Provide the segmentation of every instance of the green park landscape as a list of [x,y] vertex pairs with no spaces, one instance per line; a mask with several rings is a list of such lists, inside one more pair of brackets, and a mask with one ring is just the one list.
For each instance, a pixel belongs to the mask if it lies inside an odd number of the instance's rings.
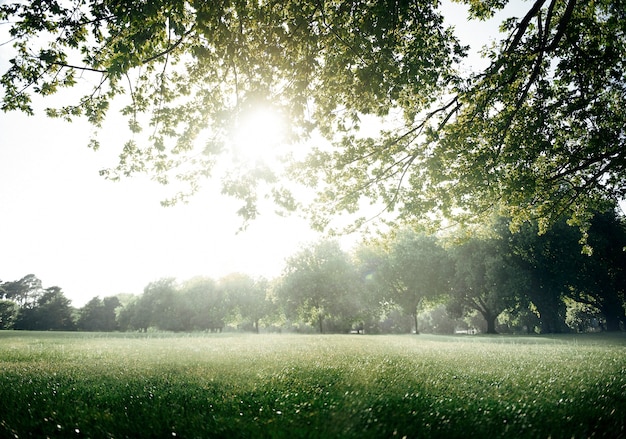
[[[42,115],[79,128],[48,132],[34,120],[19,126],[3,119],[0,219],[0,286],[0,438],[500,438],[626,438],[626,9],[620,0],[211,0],[35,0],[0,2],[0,110],[29,116]],[[281,219],[298,217],[321,238],[286,256],[282,272],[271,279],[221,271],[219,277],[156,278],[141,291],[111,291],[73,305],[60,285],[44,285],[29,266],[38,255],[71,278],[84,273],[91,285],[148,267],[147,256],[184,264],[228,250],[214,245],[228,220],[224,205],[241,221],[241,232],[260,218],[277,218],[269,248],[284,238]],[[189,214],[183,223],[161,223],[129,211],[148,193],[94,192],[43,155],[72,144],[83,132],[85,146],[101,154],[103,180],[148,183],[163,191],[162,206],[174,208],[196,196],[210,214],[205,222]],[[116,201],[90,217],[85,200],[101,197]],[[82,169],[82,163],[62,156],[66,171]],[[359,242],[347,250],[339,241],[354,232]],[[41,245],[39,231],[57,238],[52,246]],[[187,243],[205,236],[192,256]],[[26,145],[24,133],[42,135]],[[260,259],[267,248],[249,248]]]
[[405,336],[250,334],[179,335],[163,333],[137,334],[63,333],[5,331],[0,333],[0,437],[184,438],[281,438],[418,438],[422,437],[559,438],[618,438],[626,436],[626,338],[621,334],[611,336],[594,334],[558,336]]

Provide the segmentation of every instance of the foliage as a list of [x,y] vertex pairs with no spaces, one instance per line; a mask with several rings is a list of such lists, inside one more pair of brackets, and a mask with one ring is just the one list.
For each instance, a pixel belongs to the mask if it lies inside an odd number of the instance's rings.
[[43,288],[41,280],[37,278],[34,274],[29,274],[16,281],[5,282],[0,285],[1,289],[0,290],[4,299],[15,301],[20,306],[31,306],[36,302],[43,292]]
[[[102,171],[111,179],[146,171],[162,184],[178,179],[196,191],[202,178],[210,176],[242,119],[256,107],[273,108],[289,121],[286,141],[294,144],[317,131],[333,142],[333,146],[316,148],[295,171],[296,179],[318,189],[317,201],[309,212],[316,226],[328,227],[329,216],[345,211],[353,213],[361,207],[363,198],[377,203],[399,220],[429,222],[442,216],[465,222],[480,221],[496,210],[514,219],[513,227],[536,217],[542,233],[564,214],[585,231],[594,211],[625,195],[624,114],[626,94],[626,22],[622,3],[608,0],[590,2],[535,0],[521,17],[504,20],[500,38],[482,52],[488,67],[475,73],[460,67],[469,52],[445,25],[438,1],[394,2],[387,0],[339,2],[330,0],[206,2],[171,0],[147,2],[48,1],[0,4],[0,20],[8,23],[14,53],[0,81],[4,91],[2,109],[33,112],[32,94],[48,96],[68,87],[79,87],[84,97],[61,108],[48,109],[46,114],[70,120],[82,115],[98,128],[116,99],[126,97],[121,112],[128,120],[132,138],[123,146],[117,169]],[[256,217],[258,193],[267,185],[276,202],[292,209],[298,206],[268,167],[244,168],[224,176],[224,192],[244,199],[240,213],[247,218]],[[476,27],[510,2],[464,0]],[[371,139],[358,133],[366,118],[392,123]]]
[[43,293],[32,306],[20,307],[14,326],[15,329],[32,330],[74,330],[75,326],[69,299],[65,297],[61,289],[55,286],[45,289]]
[[446,309],[445,304],[440,304],[429,309],[422,311],[417,318],[420,324],[419,328],[421,332],[432,334],[440,334],[445,335],[454,334],[456,330],[461,329],[460,327],[464,325],[456,319],[452,318]]
[[186,321],[189,326],[187,330],[221,331],[225,324],[230,312],[230,298],[225,290],[221,288],[214,280],[204,277],[195,277],[183,283],[181,290],[185,303],[184,307],[186,311]]
[[615,211],[598,212],[591,221],[587,241],[594,247],[593,254],[585,254],[580,251],[579,235],[562,220],[558,222],[547,232],[540,236],[537,223],[524,226],[519,233],[509,235],[511,252],[515,254],[515,262],[527,275],[527,281],[530,285],[525,294],[536,309],[540,317],[541,331],[546,332],[560,332],[566,330],[564,325],[566,310],[563,299],[566,297],[580,303],[586,303],[601,310],[610,330],[619,330],[621,322],[624,322],[624,291],[623,282],[626,239],[624,218],[617,217]]
[[350,255],[334,241],[324,240],[302,249],[288,260],[283,275],[270,282],[236,272],[217,281],[206,277],[196,277],[181,283],[169,278],[151,282],[140,296],[94,298],[75,313],[59,287],[44,289],[34,275],[2,284],[4,297],[27,298],[22,306],[11,300],[0,300],[0,327],[7,328],[51,330],[78,328],[87,331],[195,331],[220,332],[224,329],[256,332],[267,331],[321,332],[409,333],[415,329],[438,333],[459,330],[514,333],[549,333],[575,331],[619,331],[625,328],[626,225],[624,218],[611,211],[598,213],[591,221],[586,240],[595,250],[590,254],[581,252],[578,231],[562,220],[544,234],[538,234],[538,223],[525,224],[517,233],[512,233],[507,218],[496,219],[491,234],[440,238],[407,230],[362,243]]
[[267,298],[268,285],[267,281],[263,279],[256,281],[246,274],[235,273],[220,279],[220,289],[224,291],[239,315],[244,324],[250,324],[254,332],[259,333],[259,322],[271,312],[272,302]]
[[283,302],[289,316],[297,316],[312,325],[316,325],[320,333],[324,333],[324,322],[329,319],[338,318],[345,320],[358,315],[358,303],[356,283],[357,276],[353,266],[347,254],[341,249],[336,241],[322,241],[312,247],[304,249],[287,260],[281,284],[278,288],[278,298]]
[[12,301],[8,300],[0,300],[0,329],[12,329],[18,312],[18,307],[16,303]]
[[417,317],[419,313],[420,306],[424,300],[433,299],[446,295],[450,289],[448,283],[452,273],[448,255],[440,245],[435,237],[416,234],[410,231],[405,231],[398,234],[391,243],[385,262],[381,267],[378,277],[385,287],[386,293],[386,299],[398,304],[405,313],[414,317],[415,334],[419,333]]
[[122,305],[117,297],[113,296],[102,299],[98,297],[93,298],[81,308],[77,322],[77,329],[84,331],[114,331],[118,329],[118,325],[116,319],[116,310]]
[[529,288],[525,281],[526,274],[516,266],[507,261],[507,249],[499,239],[472,239],[452,250],[455,266],[455,272],[450,301],[448,303],[448,310],[454,310],[457,317],[463,315],[467,309],[478,311],[483,317],[487,324],[487,333],[496,333],[496,320],[501,313],[508,309],[512,309],[516,303],[519,293]]
[[626,295],[626,234],[626,224],[616,216],[616,212],[611,210],[597,214],[591,221],[588,236],[588,241],[593,251],[591,255],[580,255],[576,270],[577,275],[573,280],[573,284],[569,291],[570,297],[574,300],[600,310],[606,320],[607,329],[611,331],[619,330],[620,326],[626,327],[626,316],[624,306]]
[[258,336],[206,335],[202,336],[17,333],[1,333],[0,364],[4,376],[0,383],[0,436],[8,436],[163,437],[326,437],[330,438],[429,437],[619,437],[626,427],[625,372],[624,337],[575,336],[571,337],[514,337],[298,336],[294,335]]
[[599,331],[603,325],[602,316],[598,309],[586,303],[582,303],[566,298],[565,302],[567,307],[565,323],[576,332],[580,333],[584,332]]

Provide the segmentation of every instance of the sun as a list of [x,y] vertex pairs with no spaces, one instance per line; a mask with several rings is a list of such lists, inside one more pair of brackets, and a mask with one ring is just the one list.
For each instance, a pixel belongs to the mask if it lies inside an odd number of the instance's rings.
[[235,156],[238,160],[252,162],[267,161],[275,158],[278,153],[279,147],[284,143],[285,137],[285,122],[283,117],[274,109],[270,107],[258,107],[244,112],[236,125],[233,138]]

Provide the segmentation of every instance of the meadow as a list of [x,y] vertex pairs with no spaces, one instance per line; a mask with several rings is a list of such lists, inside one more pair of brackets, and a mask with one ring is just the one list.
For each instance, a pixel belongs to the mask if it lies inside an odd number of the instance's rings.
[[517,438],[626,437],[626,336],[610,336],[590,335],[549,337],[477,336],[376,336],[358,335],[126,334],[70,333],[2,331],[0,335],[0,437],[183,438],[388,438],[453,437]]

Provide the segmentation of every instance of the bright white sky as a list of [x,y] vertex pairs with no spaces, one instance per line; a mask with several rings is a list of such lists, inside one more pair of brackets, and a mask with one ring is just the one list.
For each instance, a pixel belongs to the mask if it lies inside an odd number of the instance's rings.
[[0,153],[0,280],[16,280],[29,273],[37,275],[46,287],[59,285],[76,306],[96,295],[105,296],[123,292],[140,293],[149,282],[169,275],[184,280],[199,274],[217,278],[235,271],[271,277],[280,274],[284,257],[294,253],[301,242],[315,240],[316,234],[308,231],[305,223],[297,218],[259,218],[244,232],[237,234],[242,221],[234,214],[238,205],[226,198],[202,192],[186,205],[164,208],[158,203],[168,195],[167,188],[143,178],[126,179],[120,182],[106,181],[97,174],[106,160],[106,145],[97,153],[85,147],[90,128],[76,122],[70,125],[43,117],[29,118],[20,114],[5,114],[0,117],[1,144]]
[[[158,203],[169,195],[168,189],[141,177],[115,183],[102,179],[97,171],[113,164],[126,133],[126,121],[118,128],[114,119],[107,126],[107,136],[101,136],[101,151],[94,152],[86,147],[91,128],[86,122],[76,121],[72,124],[46,118],[41,111],[34,118],[16,113],[0,114],[0,281],[14,281],[31,272],[42,280],[44,287],[60,286],[75,306],[81,306],[94,296],[103,297],[123,292],[139,294],[149,282],[171,275],[181,281],[197,275],[209,276],[216,279],[235,271],[271,278],[281,273],[286,259],[301,247],[318,239],[319,235],[309,230],[305,221],[296,217],[263,216],[252,223],[246,231],[236,234],[242,222],[234,213],[237,208],[236,202],[219,195],[219,184],[215,182],[214,195],[206,191],[191,200],[190,204],[164,208]],[[477,37],[477,30],[463,26],[464,13],[451,18],[464,35]],[[481,45],[494,32],[484,23],[480,27]],[[0,47],[0,66],[6,66],[8,47]]]

